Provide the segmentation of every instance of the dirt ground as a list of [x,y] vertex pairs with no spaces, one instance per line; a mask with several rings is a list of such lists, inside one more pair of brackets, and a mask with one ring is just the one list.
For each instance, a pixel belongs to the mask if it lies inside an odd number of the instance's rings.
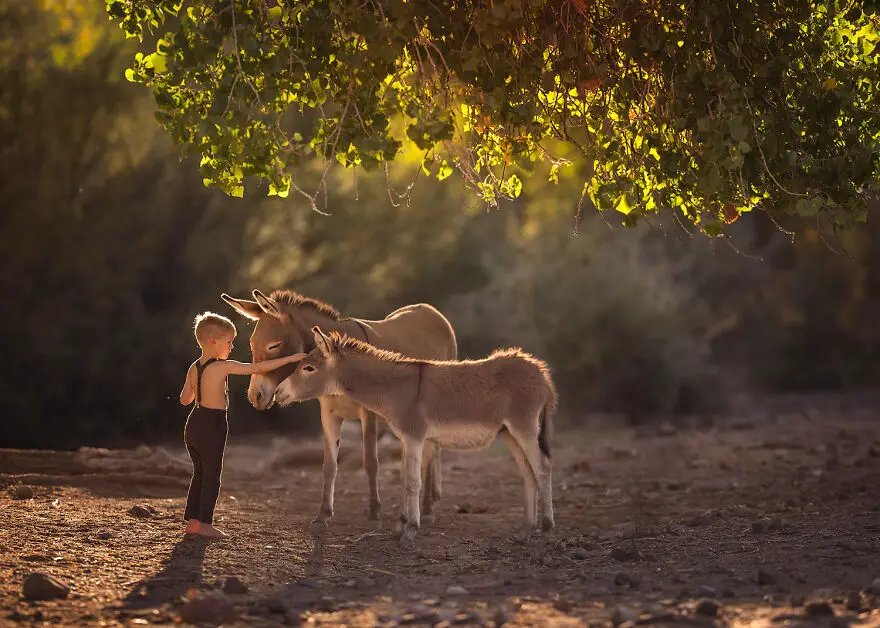
[[[324,536],[316,536],[309,523],[319,507],[321,484],[320,445],[267,439],[238,442],[233,421],[217,524],[232,536],[212,542],[183,538],[182,509],[188,477],[180,446],[132,451],[30,452],[0,450],[0,625],[43,624],[80,626],[173,625],[185,620],[232,625],[550,625],[880,626],[880,403],[875,399],[831,399],[769,401],[745,413],[676,429],[668,425],[637,430],[614,427],[613,422],[597,416],[579,431],[557,429],[554,441],[554,488],[557,528],[552,540],[519,545],[510,539],[521,519],[523,488],[515,463],[501,442],[481,452],[443,452],[443,494],[434,525],[423,527],[414,547],[403,547],[390,535],[399,502],[400,482],[394,445],[383,446],[380,480],[384,519],[381,531],[366,520],[367,495],[357,431],[346,433],[337,485],[335,515]],[[70,588],[67,597],[44,601],[25,601],[22,581],[30,572],[46,572]],[[247,592],[222,591],[235,584],[228,576],[237,576]],[[142,517],[129,513],[140,504]]]

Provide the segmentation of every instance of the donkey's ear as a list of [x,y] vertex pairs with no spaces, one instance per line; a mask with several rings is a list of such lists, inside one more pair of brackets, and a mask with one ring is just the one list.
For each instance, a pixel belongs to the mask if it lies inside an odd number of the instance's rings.
[[276,318],[281,318],[282,314],[275,301],[258,290],[253,290],[253,295],[260,308],[267,314]]
[[317,347],[325,358],[329,358],[333,352],[333,344],[330,338],[322,332],[322,330],[317,326],[313,326],[312,330],[314,334],[315,342]]
[[236,299],[225,293],[221,293],[221,299],[228,304],[242,315],[252,320],[258,320],[263,312],[263,311],[257,302],[241,299]]

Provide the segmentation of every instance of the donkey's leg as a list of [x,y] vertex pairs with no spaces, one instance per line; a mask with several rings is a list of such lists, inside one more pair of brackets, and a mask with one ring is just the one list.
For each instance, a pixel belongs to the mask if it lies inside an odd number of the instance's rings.
[[437,460],[439,452],[439,448],[432,441],[425,441],[423,450],[422,467],[422,473],[424,477],[421,494],[421,523],[431,524],[434,522],[433,507],[435,501],[434,488],[436,465],[435,460]]
[[417,439],[412,438],[403,440],[403,455],[405,483],[404,500],[406,512],[406,520],[403,529],[402,541],[413,541],[420,526],[420,517],[419,500],[421,484],[423,449],[425,443],[424,439]]
[[324,442],[323,475],[323,490],[320,510],[313,523],[325,523],[333,514],[334,504],[335,482],[338,466],[338,458],[339,442],[342,420],[331,411],[325,408],[322,402],[321,407],[321,418]]
[[536,434],[525,433],[519,430],[511,430],[514,436],[521,446],[528,462],[534,473],[538,488],[542,510],[542,518],[541,527],[544,534],[549,535],[555,526],[552,498],[552,467],[550,458],[541,451]]
[[362,425],[363,447],[363,465],[367,477],[369,493],[369,507],[368,520],[377,521],[381,519],[381,505],[379,495],[377,478],[379,465],[377,439],[378,441],[377,415],[363,408],[359,410]]
[[534,473],[518,440],[505,428],[500,434],[512,453],[520,469],[524,483],[524,518],[521,526],[515,535],[515,539],[519,542],[526,542],[537,524],[537,485]]

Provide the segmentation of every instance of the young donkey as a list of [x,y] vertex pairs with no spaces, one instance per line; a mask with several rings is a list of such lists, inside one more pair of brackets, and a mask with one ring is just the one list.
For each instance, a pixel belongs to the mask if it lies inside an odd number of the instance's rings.
[[[244,316],[257,322],[249,341],[254,362],[302,352],[307,353],[315,348],[313,326],[363,338],[372,345],[422,359],[456,359],[457,345],[454,331],[450,323],[439,311],[427,304],[414,304],[401,307],[380,320],[368,320],[344,317],[332,306],[289,290],[276,290],[269,297],[254,289],[254,301],[233,298],[224,293],[222,299]],[[363,431],[363,461],[370,493],[369,519],[379,521],[381,508],[378,490],[377,420],[383,418],[344,395],[320,396],[321,420],[324,438],[323,490],[321,505],[314,522],[326,523],[333,513],[338,450],[342,422],[347,419],[361,419]],[[264,375],[252,375],[247,397],[254,407],[262,411],[277,402],[282,405],[290,403],[288,377],[294,370],[292,365]],[[430,517],[441,490],[440,450],[428,447],[424,456],[425,489],[423,511]]]
[[298,364],[289,379],[291,395],[298,401],[342,393],[370,410],[384,417],[403,445],[404,497],[401,510],[402,538],[412,541],[420,525],[419,500],[423,449],[427,441],[445,448],[472,449],[488,447],[499,433],[509,446],[523,474],[525,494],[524,521],[515,538],[526,541],[537,524],[537,496],[542,506],[542,530],[548,536],[554,527],[550,450],[548,441],[558,397],[548,369],[544,363],[519,349],[498,350],[485,359],[458,361],[418,360],[376,347],[334,331],[328,337],[319,327],[313,326],[316,348]]

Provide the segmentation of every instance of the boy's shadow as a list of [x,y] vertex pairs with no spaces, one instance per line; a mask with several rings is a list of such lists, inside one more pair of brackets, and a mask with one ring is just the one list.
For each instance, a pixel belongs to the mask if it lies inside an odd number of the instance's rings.
[[121,602],[122,608],[135,609],[142,609],[160,606],[184,595],[193,587],[198,588],[203,584],[202,569],[206,548],[212,541],[203,537],[192,537],[178,541],[160,571],[137,582]]

